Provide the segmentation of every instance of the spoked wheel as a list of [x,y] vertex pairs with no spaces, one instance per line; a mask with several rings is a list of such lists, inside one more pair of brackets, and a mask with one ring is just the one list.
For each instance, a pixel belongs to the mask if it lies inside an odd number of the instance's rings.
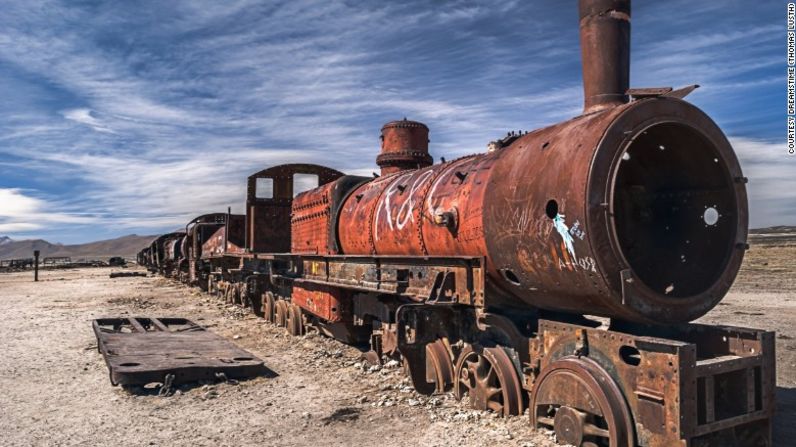
[[302,318],[302,310],[298,305],[294,304],[288,304],[288,310],[286,326],[289,333],[294,336],[304,335],[304,326]]
[[241,289],[240,284],[233,284],[231,288],[230,289],[231,300],[233,304],[243,305],[243,296],[241,292]]
[[497,347],[484,348],[480,354],[468,346],[460,355],[456,368],[456,380],[454,386],[454,394],[459,400],[467,393],[471,407],[481,410],[491,410],[504,416],[521,414],[523,409],[522,388],[520,380],[512,361],[503,348]]
[[285,327],[287,323],[288,314],[289,312],[288,305],[286,301],[280,299],[276,301],[275,312],[275,322],[277,326],[281,327]]
[[454,367],[450,350],[445,340],[441,339],[440,339],[426,345],[426,380],[427,382],[436,384],[436,393],[442,393],[449,389],[453,385],[454,377]]
[[618,386],[603,368],[589,358],[565,357],[552,363],[542,371],[536,381],[532,395],[530,408],[531,422],[535,428],[542,427],[554,429],[559,444],[567,444],[579,447],[627,447],[633,445],[633,428],[628,410]]
[[262,294],[253,293],[249,293],[247,285],[244,291],[248,307],[255,316],[261,317],[263,316],[262,311]]
[[235,299],[236,291],[237,293],[237,288],[234,283],[230,283],[227,287],[227,302],[230,304],[237,304],[237,300]]
[[275,312],[276,302],[273,293],[267,290],[263,296],[263,316],[266,321],[271,323],[275,322]]
[[238,288],[238,295],[241,305],[248,308],[251,308],[252,304],[251,300],[248,293],[248,283],[241,283]]

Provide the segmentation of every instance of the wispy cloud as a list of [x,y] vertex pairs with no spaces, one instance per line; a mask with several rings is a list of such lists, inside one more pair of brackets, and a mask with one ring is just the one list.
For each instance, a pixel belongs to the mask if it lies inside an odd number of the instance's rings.
[[[581,91],[576,6],[553,1],[495,3],[478,0],[343,3],[317,0],[212,2],[208,1],[75,3],[56,0],[6,1],[0,20],[0,95],[0,187],[34,208],[0,220],[0,233],[45,231],[71,242],[94,238],[101,226],[104,235],[174,229],[196,214],[242,208],[246,176],[269,165],[290,162],[316,162],[349,172],[368,173],[374,169],[381,123],[406,116],[430,124],[433,155],[448,158],[483,150],[488,142],[510,131],[548,125],[581,113]],[[777,89],[780,72],[776,33],[770,23],[751,17],[739,18],[746,5],[732,2],[719,8],[679,0],[673,4],[643,3],[635,8],[633,82],[636,86],[700,83],[705,87],[692,96],[744,146],[773,141],[770,113],[761,106],[754,116],[743,110],[743,101]],[[777,214],[755,213],[758,224],[796,219],[796,211]],[[666,11],[688,9],[689,15],[670,14],[660,20]],[[741,157],[753,173],[759,161]],[[766,188],[775,188],[783,180],[777,175]],[[753,206],[755,202],[770,199],[755,192]],[[60,220],[41,220],[48,212]]]
[[76,109],[71,109],[62,111],[62,115],[67,119],[78,123],[86,125],[98,132],[102,132],[115,133],[105,125],[93,115],[91,110],[86,108],[78,108]]
[[45,200],[27,195],[22,190],[15,188],[0,188],[0,231],[11,233],[27,232],[41,229],[48,225],[59,224],[78,224],[95,223],[94,219],[88,216],[75,215],[56,211],[59,207]]
[[767,222],[771,225],[779,223],[792,223],[796,214],[796,175],[796,156],[787,154],[787,144],[778,142],[765,141],[741,137],[730,138],[730,140],[741,162],[745,176],[749,178],[748,190],[750,203],[750,214],[752,222]]

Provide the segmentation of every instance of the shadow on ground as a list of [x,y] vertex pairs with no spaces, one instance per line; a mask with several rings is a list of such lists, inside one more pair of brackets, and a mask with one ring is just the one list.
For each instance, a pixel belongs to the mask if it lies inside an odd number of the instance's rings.
[[[241,382],[254,379],[260,377],[271,379],[279,376],[276,372],[265,366],[262,373],[251,377],[237,379],[235,378],[228,378],[222,374],[218,375],[215,381],[208,381],[206,380],[173,384],[165,388],[163,383],[159,382],[155,382],[143,385],[122,385],[122,388],[129,393],[138,396],[171,396],[178,390],[182,392],[188,391],[200,387],[209,387],[226,383],[232,385],[236,385]],[[209,389],[206,391],[213,391]]]
[[796,418],[796,388],[777,387],[776,392],[777,407],[773,426],[773,446],[780,446],[793,445],[796,441],[796,425],[793,423]]

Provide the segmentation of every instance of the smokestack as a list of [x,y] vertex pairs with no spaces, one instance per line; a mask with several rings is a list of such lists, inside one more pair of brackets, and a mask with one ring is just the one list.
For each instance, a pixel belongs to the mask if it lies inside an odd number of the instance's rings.
[[628,101],[626,93],[629,86],[630,46],[630,0],[579,0],[580,32],[584,89],[584,114],[620,105]]
[[417,169],[431,165],[433,161],[428,152],[429,130],[425,124],[405,119],[393,121],[384,125],[381,130],[381,152],[377,158],[377,163],[381,169],[381,176],[408,169]]

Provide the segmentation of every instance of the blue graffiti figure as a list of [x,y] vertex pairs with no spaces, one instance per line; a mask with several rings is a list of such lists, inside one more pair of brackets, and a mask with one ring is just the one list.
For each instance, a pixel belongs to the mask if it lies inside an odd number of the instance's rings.
[[574,262],[576,256],[573,244],[573,239],[565,222],[565,216],[561,214],[557,214],[553,220],[554,226],[557,231],[562,237],[568,252],[572,257]]

